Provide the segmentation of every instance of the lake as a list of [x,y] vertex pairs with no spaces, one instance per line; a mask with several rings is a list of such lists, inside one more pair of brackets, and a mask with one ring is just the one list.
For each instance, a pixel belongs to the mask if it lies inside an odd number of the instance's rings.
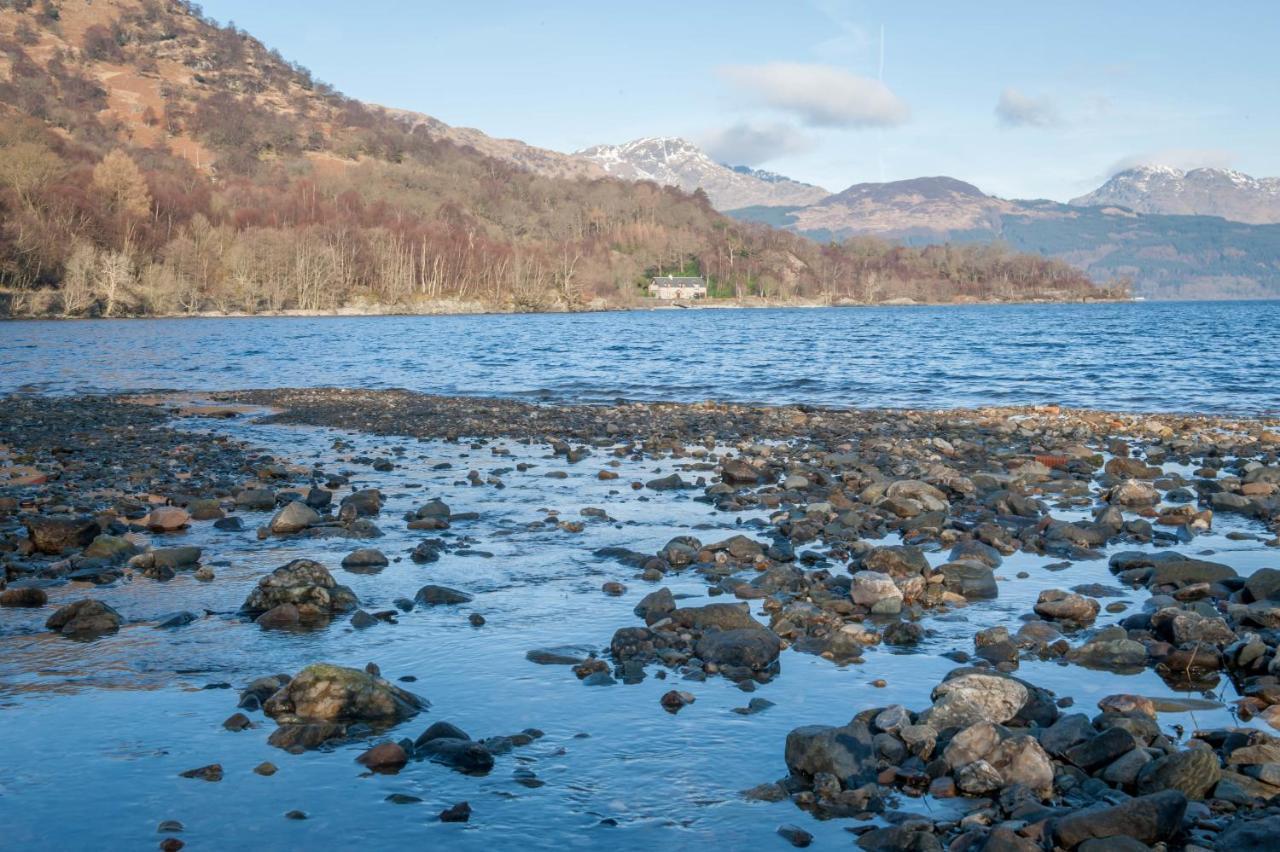
[[[1046,589],[1090,587],[1118,612],[1141,612],[1150,597],[1144,587],[1120,587],[1104,556],[1176,543],[1115,541],[1066,565],[1047,553],[1012,551],[998,567],[999,597],[924,616],[917,645],[873,644],[852,664],[785,649],[780,676],[747,692],[728,680],[651,665],[641,683],[587,687],[565,666],[533,664],[526,651],[565,644],[606,652],[615,629],[640,624],[632,608],[660,584],[695,606],[724,591],[693,570],[643,582],[634,567],[596,553],[602,547],[655,553],[676,535],[711,542],[739,535],[772,536],[771,508],[720,511],[697,490],[662,492],[638,486],[669,474],[716,477],[697,457],[598,444],[589,460],[571,465],[538,442],[418,440],[256,420],[180,419],[177,427],[239,440],[308,471],[344,472],[346,489],[379,488],[386,498],[374,544],[393,560],[381,573],[358,573],[337,568],[358,542],[343,538],[258,537],[273,512],[237,508],[230,496],[253,475],[227,479],[221,504],[245,522],[241,531],[205,523],[151,538],[153,545],[197,545],[217,579],[202,583],[187,570],[161,582],[136,573],[98,585],[66,579],[47,556],[36,562],[49,606],[0,610],[0,719],[7,734],[0,797],[8,846],[70,849],[155,847],[161,820],[180,820],[191,848],[231,848],[251,841],[279,849],[429,845],[468,849],[791,848],[775,829],[800,824],[825,848],[851,848],[850,820],[815,820],[789,802],[747,801],[741,791],[786,775],[783,748],[789,730],[807,724],[842,724],[865,706],[928,707],[932,690],[983,628],[1002,625],[1014,632]],[[0,324],[0,388],[53,395],[166,388],[214,389],[335,385],[572,401],[720,399],[858,407],[952,407],[1051,402],[1099,408],[1246,414],[1280,409],[1274,338],[1280,302],[790,310],[698,310],[568,315],[7,322]],[[538,728],[546,735],[499,758],[494,771],[476,778],[430,762],[413,762],[397,775],[368,774],[354,761],[369,742],[352,742],[293,756],[266,743],[275,722],[254,711],[249,731],[223,729],[246,682],[320,661],[362,668],[367,662],[432,702],[430,712],[390,732],[409,738],[445,719],[480,737]],[[397,600],[427,582],[467,590],[475,604],[406,610],[395,623],[356,629],[346,616],[319,630],[266,631],[236,611],[266,573],[301,556],[326,564],[369,611],[397,613]],[[1237,724],[1230,681],[1207,693],[1170,685],[1149,668],[1125,674],[1028,657],[1016,673],[1093,713],[1100,697],[1118,693],[1206,699],[1202,709],[1161,713],[1165,731]],[[1243,576],[1277,564],[1264,521],[1224,512],[1182,552],[1226,562]],[[87,597],[107,602],[126,617],[120,631],[85,643],[46,630],[52,608]],[[453,549],[427,566],[407,556],[427,535],[402,521],[429,497],[442,497],[462,519],[443,534]],[[147,486],[89,425],[79,430],[80,450],[57,446],[47,456],[75,463],[81,450],[133,495]],[[1042,494],[1057,521],[1089,523],[1103,487],[1086,473],[1084,493]],[[961,801],[897,796],[891,807],[942,818]],[[465,827],[441,824],[439,810],[465,799],[476,813]],[[696,694],[696,703],[673,715],[658,700],[672,688]],[[179,777],[179,773],[217,761],[226,774],[218,784]],[[948,547],[925,542],[931,569],[948,561]],[[776,705],[756,715],[734,713],[754,696]],[[156,629],[175,610],[194,613],[189,625]],[[1167,474],[1193,478],[1195,466],[1168,460]],[[19,537],[17,517],[0,517],[0,532]],[[280,766],[271,778],[253,772],[265,760]],[[71,479],[69,500],[93,504]],[[626,583],[618,595],[601,594],[606,580]],[[585,520],[577,532],[558,526],[561,518]],[[720,459],[741,449],[700,446]],[[906,541],[894,531],[875,544]]]
[[1280,301],[799,309],[681,310],[617,313],[418,317],[165,319],[116,321],[20,321],[0,323],[0,388],[62,393],[164,388],[219,389],[294,386],[402,387],[431,393],[511,396],[562,401],[655,400],[699,401],[704,399],[862,407],[957,407],[1047,403],[1125,411],[1186,411],[1243,414],[1280,410],[1275,334],[1280,325]]

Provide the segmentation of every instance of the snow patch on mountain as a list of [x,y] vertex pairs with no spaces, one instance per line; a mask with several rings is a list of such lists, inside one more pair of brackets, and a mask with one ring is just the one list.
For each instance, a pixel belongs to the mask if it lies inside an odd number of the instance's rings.
[[1162,165],[1145,165],[1120,171],[1095,191],[1070,201],[1074,206],[1122,206],[1141,213],[1181,215],[1209,215],[1252,224],[1280,223],[1280,178],[1256,178],[1236,170],[1217,168],[1200,168],[1184,170]]
[[611,176],[634,181],[650,181],[691,191],[701,188],[717,209],[726,210],[754,206],[803,206],[815,203],[829,195],[827,190],[773,173],[743,166],[733,167],[718,163],[693,143],[677,137],[646,137],[617,145],[598,145],[576,152],[574,156],[596,164]]

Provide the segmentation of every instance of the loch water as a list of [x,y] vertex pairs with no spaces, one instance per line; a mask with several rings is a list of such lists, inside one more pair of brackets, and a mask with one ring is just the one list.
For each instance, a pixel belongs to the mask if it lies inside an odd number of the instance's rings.
[[1048,403],[1120,411],[1165,411],[1245,414],[1280,411],[1280,301],[1251,302],[1171,302],[733,310],[703,309],[565,314],[398,317],[223,318],[0,322],[0,391],[22,388],[59,393],[171,388],[180,390],[310,386],[399,387],[432,393],[511,396],[558,401],[658,400],[793,403],[871,408],[945,408]]
[[[296,463],[353,470],[352,487],[380,487],[388,497],[377,546],[397,561],[378,574],[351,574],[337,565],[356,544],[339,538],[257,541],[253,533],[271,514],[245,512],[245,532],[219,531],[206,522],[155,543],[201,545],[218,579],[204,584],[183,573],[164,584],[137,578],[90,591],[128,619],[119,633],[91,642],[72,642],[42,629],[50,608],[86,595],[78,583],[51,588],[49,609],[0,611],[0,721],[6,734],[0,784],[0,848],[156,848],[161,820],[180,820],[188,848],[392,848],[422,845],[453,849],[787,849],[778,825],[801,824],[821,847],[850,847],[845,820],[818,822],[788,803],[747,802],[740,791],[783,776],[786,732],[804,724],[841,724],[867,706],[927,707],[930,690],[955,664],[942,654],[972,647],[974,632],[995,624],[1015,627],[1043,589],[1114,582],[1104,560],[1078,562],[1062,573],[1044,569],[1050,559],[1020,552],[1004,561],[998,598],[925,620],[931,634],[915,649],[872,646],[855,666],[785,650],[779,676],[748,695],[721,677],[694,683],[652,667],[642,683],[586,688],[567,667],[531,664],[526,651],[561,644],[605,650],[615,629],[639,623],[631,610],[654,587],[594,550],[615,545],[652,553],[677,534],[712,541],[761,529],[764,514],[719,512],[689,492],[656,494],[597,480],[591,461],[568,466],[545,446],[508,441],[482,447],[259,422],[185,419],[179,425],[234,437]],[[0,325],[0,381],[5,389],[46,392],[338,385],[588,401],[618,397],[940,407],[1050,401],[1104,408],[1250,413],[1280,408],[1272,339],[1280,304],[1224,304],[841,310],[668,311],[624,315],[21,322]],[[539,728],[546,736],[505,756],[482,778],[421,761],[394,775],[368,775],[354,760],[367,743],[291,756],[266,744],[272,721],[235,734],[220,725],[236,708],[236,689],[254,678],[322,661],[361,667],[370,661],[433,703],[429,711],[390,733],[413,738],[434,721],[447,720],[478,737]],[[265,632],[232,614],[262,574],[299,556],[320,560],[374,612],[430,582],[466,590],[473,604],[404,613],[397,624],[355,630],[344,620],[304,633]],[[1151,671],[1126,675],[1043,662],[1024,662],[1017,675],[1069,698],[1085,713],[1107,694],[1180,695]],[[483,553],[450,552],[427,566],[406,558],[421,536],[397,519],[432,496],[477,517],[450,530]],[[1190,549],[1249,573],[1278,563],[1259,523],[1225,514]],[[1227,681],[1207,696],[1220,708],[1161,714],[1161,724],[1192,729],[1234,723]],[[622,460],[622,483],[680,471],[681,460]],[[575,536],[544,522],[550,509],[574,519],[588,505],[608,511]],[[664,584],[697,602],[707,602],[707,583],[695,575],[672,575]],[[174,610],[214,613],[176,630],[156,630],[155,621]],[[441,825],[435,814],[462,799],[475,810],[469,825]],[[657,699],[671,688],[693,692],[697,702],[673,716]],[[217,761],[225,770],[218,784],[178,777],[180,772]],[[470,486],[464,475],[502,468],[503,489]],[[396,457],[394,472],[345,463],[351,456]],[[937,814],[947,802],[905,799],[896,806]],[[762,714],[735,714],[754,696],[775,702]],[[1113,598],[1140,608],[1147,592],[1124,589]],[[620,597],[600,593],[606,579],[628,584]],[[281,768],[272,778],[251,771],[267,759]],[[517,769],[532,770],[543,786],[523,785]],[[392,793],[418,797],[422,803],[392,804]],[[466,619],[473,610],[487,619],[479,629]]]

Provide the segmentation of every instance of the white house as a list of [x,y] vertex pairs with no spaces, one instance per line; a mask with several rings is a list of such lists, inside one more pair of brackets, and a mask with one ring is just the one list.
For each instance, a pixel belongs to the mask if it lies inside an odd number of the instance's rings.
[[650,297],[667,300],[684,299],[699,299],[707,297],[707,289],[705,280],[701,277],[678,277],[668,276],[652,278],[649,288]]

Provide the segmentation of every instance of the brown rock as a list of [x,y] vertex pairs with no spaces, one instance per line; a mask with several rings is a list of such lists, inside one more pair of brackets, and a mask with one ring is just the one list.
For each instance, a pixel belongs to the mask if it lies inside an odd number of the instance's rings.
[[25,520],[29,538],[35,550],[41,553],[56,555],[66,550],[89,545],[101,531],[101,526],[94,518],[67,516],[32,516]]
[[262,614],[255,619],[255,623],[264,629],[285,629],[300,626],[300,616],[298,608],[292,604],[286,603],[275,607]]
[[1097,706],[1104,713],[1116,713],[1120,714],[1139,713],[1155,718],[1156,714],[1156,709],[1152,700],[1143,696],[1128,694],[1116,694],[1105,697],[1098,702]]
[[217,782],[223,779],[223,770],[220,764],[216,763],[185,771],[180,773],[180,777],[197,779],[209,782]]
[[43,589],[36,587],[18,587],[6,589],[0,593],[0,607],[22,607],[29,608],[40,607],[46,604],[48,599],[47,593]]
[[384,742],[372,747],[356,758],[357,762],[376,772],[396,772],[408,762],[408,756],[402,746],[395,742]]
[[1221,769],[1216,755],[1209,747],[1199,746],[1166,755],[1143,767],[1138,774],[1135,787],[1139,794],[1147,794],[1170,790],[1178,790],[1191,799],[1202,799],[1219,780]]
[[190,514],[184,509],[173,506],[161,506],[152,510],[145,520],[145,525],[153,531],[168,532],[179,530],[189,525],[191,520]]
[[226,719],[223,723],[223,727],[228,730],[238,732],[250,728],[252,724],[249,718],[243,713],[237,712]]
[[316,748],[323,744],[332,740],[341,739],[346,736],[347,728],[346,724],[331,722],[318,722],[314,723],[291,723],[282,725],[272,732],[268,739],[269,745],[289,751],[303,751]]
[[471,809],[468,803],[464,801],[453,805],[440,813],[439,818],[441,822],[468,822],[471,814]]
[[690,693],[675,690],[671,690],[664,694],[660,699],[660,703],[663,708],[669,712],[674,714],[687,705],[694,703],[696,697]]
[[365,671],[328,664],[314,664],[307,667],[264,703],[264,712],[282,724],[313,721],[359,722],[397,722],[410,718],[429,705],[425,700]]
[[104,602],[91,599],[84,599],[59,608],[46,622],[46,627],[67,636],[82,638],[116,632],[122,622],[121,615]]
[[1035,613],[1046,619],[1085,625],[1094,622],[1100,609],[1100,604],[1094,599],[1056,589],[1042,591],[1034,607]]

